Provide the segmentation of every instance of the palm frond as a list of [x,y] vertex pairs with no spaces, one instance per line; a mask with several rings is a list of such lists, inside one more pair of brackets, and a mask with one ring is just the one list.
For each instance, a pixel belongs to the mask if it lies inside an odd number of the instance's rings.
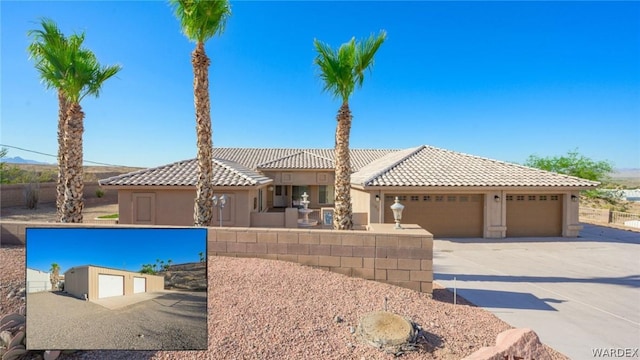
[[383,31],[376,37],[372,34],[368,39],[359,42],[354,38],[340,46],[337,51],[333,49],[328,45],[314,38],[314,44],[317,54],[314,62],[318,67],[320,77],[323,81],[324,85],[323,90],[330,93],[336,97],[341,98],[343,102],[347,102],[354,90],[357,84],[361,88],[364,78],[364,72],[372,67],[375,54],[378,49],[384,41],[386,37],[386,32]]
[[385,40],[386,38],[386,33],[383,29],[377,37],[373,34],[367,39],[359,43],[356,54],[355,68],[354,66],[355,77],[359,87],[361,87],[364,79],[364,73],[368,68],[371,72],[374,62],[374,57],[377,51]]
[[227,21],[231,14],[231,7],[228,0],[169,0],[170,6],[173,8],[174,14],[180,22],[183,32],[188,39],[197,43],[206,41],[216,35],[220,35],[224,32]]

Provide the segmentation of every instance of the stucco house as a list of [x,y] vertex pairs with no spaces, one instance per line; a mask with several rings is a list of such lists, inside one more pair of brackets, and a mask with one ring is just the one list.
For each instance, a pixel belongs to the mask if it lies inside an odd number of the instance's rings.
[[[418,224],[438,237],[480,237],[491,238],[541,236],[556,236],[575,237],[579,233],[578,212],[579,191],[595,187],[598,183],[578,178],[434,147],[422,146],[399,150],[371,149],[351,149],[352,172],[351,191],[355,224],[359,229],[373,223],[394,223],[390,207],[396,196],[405,207],[402,222]],[[236,227],[280,227],[291,226],[286,208],[298,207],[301,195],[306,192],[309,196],[310,208],[319,210],[316,215],[333,206],[334,188],[334,149],[213,148],[215,195],[227,195],[228,201],[222,212],[222,225]],[[118,191],[119,222],[125,224],[192,225],[197,165],[193,159],[103,179],[101,185]],[[219,225],[216,218],[212,225]]]
[[65,272],[65,289],[64,291],[80,299],[85,299],[85,294],[87,299],[91,301],[104,298],[118,296],[125,296],[140,293],[160,291],[164,290],[164,277],[110,268],[91,265],[74,266]]

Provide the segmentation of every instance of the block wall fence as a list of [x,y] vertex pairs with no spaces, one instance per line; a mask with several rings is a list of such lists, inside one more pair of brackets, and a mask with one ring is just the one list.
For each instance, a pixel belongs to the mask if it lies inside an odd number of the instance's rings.
[[[4,184],[0,186],[0,207],[24,206],[26,204],[25,199],[25,186],[28,184]],[[52,183],[41,183],[37,184],[39,197],[39,203],[54,203],[56,200],[56,183],[50,182]],[[101,186],[96,182],[85,182],[84,187],[84,198],[87,199],[97,198],[95,192]],[[104,197],[117,202],[117,191],[103,189],[105,192]]]
[[[387,283],[431,294],[433,278],[433,235],[416,225],[404,225],[404,230],[394,230],[392,224],[371,224],[369,231],[353,231],[294,229],[212,227],[208,228],[208,237],[207,252],[209,256],[249,257],[293,262],[355,277]],[[140,228],[149,226],[137,226],[45,223],[0,221],[2,244],[25,244],[25,228],[50,227],[115,227]]]

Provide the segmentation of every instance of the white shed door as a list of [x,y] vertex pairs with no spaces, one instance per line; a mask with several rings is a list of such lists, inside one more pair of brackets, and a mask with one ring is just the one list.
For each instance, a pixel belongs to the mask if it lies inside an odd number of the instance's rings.
[[103,298],[116,296],[120,296],[124,295],[124,276],[113,275],[99,274],[98,279],[98,298]]
[[144,293],[146,290],[146,278],[140,277],[134,277],[134,279],[133,286],[134,284],[133,292],[136,293]]

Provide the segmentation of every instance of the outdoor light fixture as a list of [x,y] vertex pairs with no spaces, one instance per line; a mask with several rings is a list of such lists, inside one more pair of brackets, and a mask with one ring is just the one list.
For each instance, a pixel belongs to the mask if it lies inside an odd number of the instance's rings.
[[380,196],[376,194],[375,197],[375,201],[378,202],[380,201]]
[[273,186],[269,186],[268,189],[268,191],[273,191],[274,189],[274,187]]
[[218,197],[214,195],[212,199],[214,209],[216,206],[219,210],[219,226],[222,227],[222,210],[224,207],[226,203],[227,199],[226,195],[222,194],[218,199]]
[[496,195],[494,197],[495,202],[499,202],[500,200],[500,196]]
[[575,195],[571,195],[571,200],[572,202],[576,202],[578,201],[578,197]]
[[405,206],[403,205],[399,202],[399,199],[396,195],[394,202],[390,207],[393,212],[393,214],[395,222],[395,229],[403,229],[400,225],[400,221],[402,217],[402,213],[404,209]]

